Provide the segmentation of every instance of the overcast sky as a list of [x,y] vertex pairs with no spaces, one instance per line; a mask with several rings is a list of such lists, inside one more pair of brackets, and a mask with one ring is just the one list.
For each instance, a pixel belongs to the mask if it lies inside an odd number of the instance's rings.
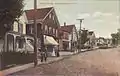
[[[54,6],[56,12],[60,23],[62,26],[65,21],[68,24],[76,24],[77,29],[79,29],[79,21],[75,20],[79,18],[84,18],[84,20],[82,24],[82,28],[84,28],[95,31],[97,37],[101,36],[106,37],[106,38],[111,37],[110,34],[116,32],[119,27],[120,29],[120,0],[38,0],[38,8],[53,6]],[[29,9],[33,8],[33,3],[34,3],[33,1],[35,0],[26,0],[25,3],[25,9]],[[49,4],[49,3],[53,3],[54,4]]]

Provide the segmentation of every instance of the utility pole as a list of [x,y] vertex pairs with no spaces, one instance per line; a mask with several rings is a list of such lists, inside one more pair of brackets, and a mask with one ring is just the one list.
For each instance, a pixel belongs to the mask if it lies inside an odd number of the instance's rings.
[[85,19],[76,19],[80,21],[80,25],[79,34],[79,43],[78,41],[79,45],[79,52],[81,52],[81,29],[82,21]]
[[36,18],[37,6],[37,0],[34,0],[34,26],[33,24],[34,28],[34,66],[37,66],[38,62],[37,57],[37,23]]

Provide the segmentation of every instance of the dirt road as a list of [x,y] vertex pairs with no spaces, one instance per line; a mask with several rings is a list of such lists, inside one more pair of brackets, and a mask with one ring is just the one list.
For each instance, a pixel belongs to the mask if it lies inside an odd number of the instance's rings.
[[64,60],[53,63],[52,64],[40,65],[39,66],[35,68],[31,68],[17,73],[12,74],[12,76],[15,75],[29,75],[34,76],[32,75],[37,76],[35,75],[40,76],[119,76],[120,74],[120,48],[116,48],[112,49],[102,49],[86,52],[73,56],[68,59],[64,59]]

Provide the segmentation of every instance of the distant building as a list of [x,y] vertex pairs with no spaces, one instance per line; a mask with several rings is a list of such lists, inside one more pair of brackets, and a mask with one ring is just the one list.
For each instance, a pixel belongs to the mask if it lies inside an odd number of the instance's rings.
[[69,32],[64,30],[60,27],[58,32],[59,38],[59,50],[62,50],[60,51],[65,50],[65,51],[69,50],[69,41],[70,43],[69,38]]
[[85,44],[85,45],[94,46],[96,45],[96,37],[94,31],[88,31],[87,39],[88,37],[88,39],[86,43]]
[[65,46],[63,47],[67,49],[66,50],[72,51],[76,51],[77,49],[77,32],[76,28],[74,24],[72,25],[66,25],[66,23],[64,23],[64,26],[61,26],[60,29],[64,34],[63,35],[64,37],[62,39],[63,45],[59,45],[61,46]]

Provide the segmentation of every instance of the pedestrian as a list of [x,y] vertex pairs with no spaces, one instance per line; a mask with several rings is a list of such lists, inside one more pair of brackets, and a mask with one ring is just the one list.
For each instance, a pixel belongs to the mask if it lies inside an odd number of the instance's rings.
[[38,49],[40,53],[40,57],[42,63],[43,61],[43,52],[40,48]]
[[56,45],[55,48],[55,53],[58,58],[59,56],[59,51]]
[[47,47],[45,47],[44,54],[44,59],[46,63],[47,60]]

